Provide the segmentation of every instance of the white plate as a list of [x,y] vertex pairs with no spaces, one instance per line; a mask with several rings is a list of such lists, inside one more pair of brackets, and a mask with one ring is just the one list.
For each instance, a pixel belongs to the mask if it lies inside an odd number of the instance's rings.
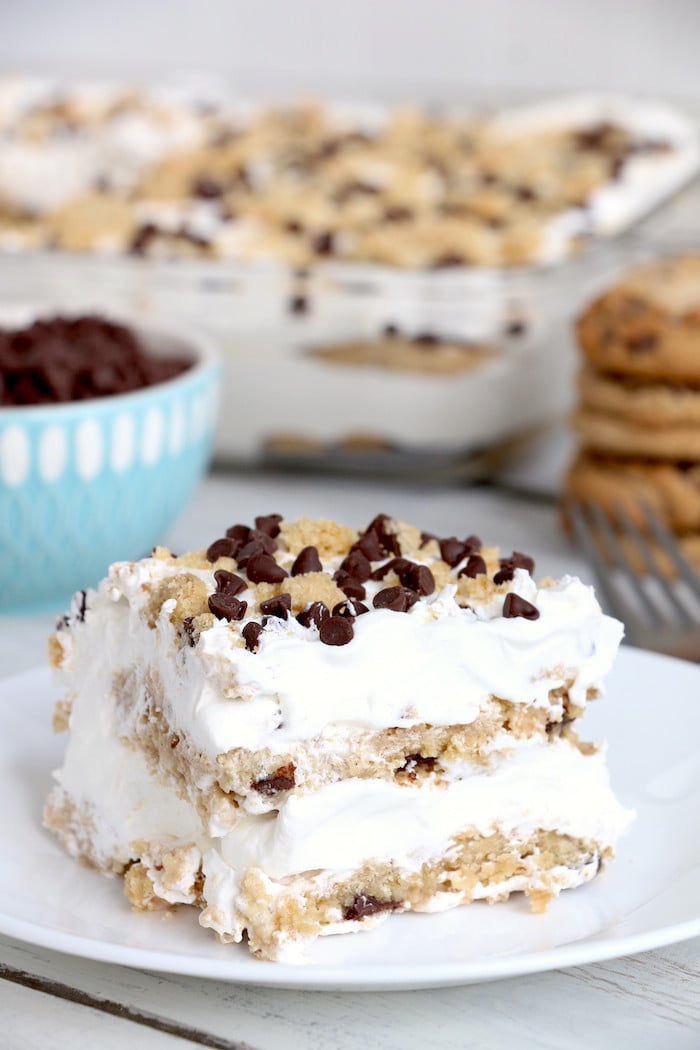
[[41,828],[41,811],[53,768],[60,764],[63,739],[50,733],[53,692],[47,671],[34,671],[0,683],[3,726],[0,748],[0,932],[48,948],[103,961],[201,977],[292,988],[357,990],[431,987],[483,981],[620,956],[700,935],[700,667],[633,650],[623,650],[609,682],[608,697],[587,715],[587,737],[608,736],[612,781],[623,802],[637,809],[637,820],[620,845],[617,861],[590,885],[564,893],[543,916],[533,916],[521,894],[495,907],[477,904],[436,915],[395,915],[373,932],[321,939],[312,949],[308,966],[292,966],[256,961],[243,946],[223,946],[199,926],[193,908],[169,915],[132,913],[122,894],[121,882],[84,869],[64,854],[52,836]]

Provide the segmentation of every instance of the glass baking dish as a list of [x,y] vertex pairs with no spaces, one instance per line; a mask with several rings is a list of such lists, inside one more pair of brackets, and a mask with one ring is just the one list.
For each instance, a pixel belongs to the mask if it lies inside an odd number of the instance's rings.
[[[66,311],[96,310],[199,330],[216,341],[223,356],[223,404],[216,440],[218,461],[242,466],[283,465],[390,473],[488,472],[571,405],[573,360],[569,321],[606,269],[611,242],[582,237],[578,230],[579,252],[570,258],[515,267],[451,266],[441,269],[418,270],[348,261],[317,261],[302,270],[283,262],[223,259],[146,257],[44,250],[0,251],[0,283],[2,299],[27,301]],[[610,217],[609,198],[602,217],[619,224],[621,215]],[[635,217],[645,210],[637,199]]]

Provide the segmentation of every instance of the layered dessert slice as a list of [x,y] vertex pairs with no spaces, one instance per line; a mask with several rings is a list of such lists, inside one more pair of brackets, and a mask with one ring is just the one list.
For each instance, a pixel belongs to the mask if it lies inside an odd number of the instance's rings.
[[51,658],[65,689],[56,711],[56,729],[71,729],[65,760],[46,805],[45,820],[71,854],[102,871],[124,875],[127,898],[139,909],[191,903],[200,909],[200,923],[228,942],[247,939],[252,952],[267,959],[292,958],[316,935],[365,930],[395,911],[435,911],[479,899],[497,901],[523,890],[538,911],[563,889],[587,882],[612,857],[616,840],[630,819],[611,793],[602,751],[579,741],[573,729],[610,667],[622,634],[622,625],[603,615],[591,590],[573,577],[535,582],[533,559],[517,551],[504,558],[477,537],[436,537],[381,514],[362,532],[328,520],[285,521],[275,514],[233,526],[206,550],[177,557],[162,548],[140,562],[115,564],[97,590],[78,596],[50,642]]

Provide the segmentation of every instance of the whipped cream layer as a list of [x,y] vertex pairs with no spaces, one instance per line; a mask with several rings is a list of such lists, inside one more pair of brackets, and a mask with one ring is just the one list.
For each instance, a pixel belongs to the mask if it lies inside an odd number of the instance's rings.
[[[622,624],[602,614],[592,589],[571,576],[540,588],[525,570],[517,569],[511,584],[473,608],[460,608],[454,584],[419,599],[407,614],[371,608],[372,597],[384,584],[367,582],[369,612],[356,618],[352,642],[338,647],[320,644],[316,626],[304,627],[293,618],[270,620],[262,633],[257,653],[244,649],[240,633],[250,619],[232,625],[220,620],[201,634],[196,648],[183,646],[170,619],[174,601],[165,602],[153,629],[143,619],[153,586],[182,568],[155,558],[140,562],[114,566],[97,594],[90,595],[87,618],[57,637],[73,652],[63,661],[68,686],[75,692],[111,691],[114,672],[134,671],[138,683],[154,671],[163,688],[162,708],[172,730],[186,735],[189,743],[211,759],[234,748],[265,749],[281,753],[296,741],[312,738],[330,748],[354,729],[383,729],[394,726],[470,724],[492,696],[520,704],[550,706],[550,691],[567,686],[573,703],[584,704],[588,691],[597,688],[610,667],[622,635]],[[539,610],[538,620],[507,619],[502,615],[506,593],[514,591]],[[215,589],[213,574],[204,570],[189,570]],[[255,608],[253,591],[248,589],[238,596]],[[90,655],[98,650],[104,656],[95,669]],[[325,565],[332,572],[339,562],[338,558]],[[129,734],[127,721],[120,732]],[[132,705],[137,718],[141,707]]]
[[602,754],[584,755],[565,740],[549,743],[531,742],[500,761],[492,770],[454,769],[451,781],[410,786],[385,781],[351,779],[326,785],[307,795],[292,795],[278,813],[244,819],[220,841],[221,857],[237,872],[258,866],[274,879],[318,869],[340,872],[357,868],[370,859],[391,860],[402,868],[415,870],[432,857],[439,856],[460,832],[470,828],[483,837],[497,831],[522,842],[541,828],[596,842],[602,847],[612,846],[629,822],[629,815],[613,798]]
[[[189,900],[191,881],[200,861],[205,878],[203,922],[224,935],[240,929],[235,906],[241,878],[249,868],[259,868],[272,881],[296,874],[322,871],[332,874],[352,871],[368,860],[390,860],[403,869],[418,871],[423,863],[450,850],[457,835],[468,830],[486,836],[496,831],[523,843],[537,830],[550,830],[593,842],[599,850],[612,847],[633,816],[616,801],[609,786],[603,753],[583,754],[568,741],[522,742],[489,771],[455,764],[442,782],[418,786],[352,779],[326,786],[307,796],[290,796],[277,813],[247,818],[219,840],[208,835],[192,807],[184,802],[173,787],[149,772],[143,755],[119,738],[119,714],[112,697],[98,691],[76,697],[71,718],[71,738],[55,791],[64,793],[89,818],[93,861],[106,867],[140,856],[163,899],[176,903]],[[159,885],[159,859],[163,851],[186,846],[190,855],[182,884]]]

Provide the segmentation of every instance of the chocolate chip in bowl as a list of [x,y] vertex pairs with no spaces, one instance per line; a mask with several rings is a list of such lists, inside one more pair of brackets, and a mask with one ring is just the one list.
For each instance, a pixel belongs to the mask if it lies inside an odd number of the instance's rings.
[[39,610],[65,601],[73,591],[94,585],[109,562],[140,558],[161,541],[169,524],[186,502],[210,459],[220,367],[213,352],[201,337],[92,315],[63,316],[9,306],[0,310],[0,549],[0,610]]

